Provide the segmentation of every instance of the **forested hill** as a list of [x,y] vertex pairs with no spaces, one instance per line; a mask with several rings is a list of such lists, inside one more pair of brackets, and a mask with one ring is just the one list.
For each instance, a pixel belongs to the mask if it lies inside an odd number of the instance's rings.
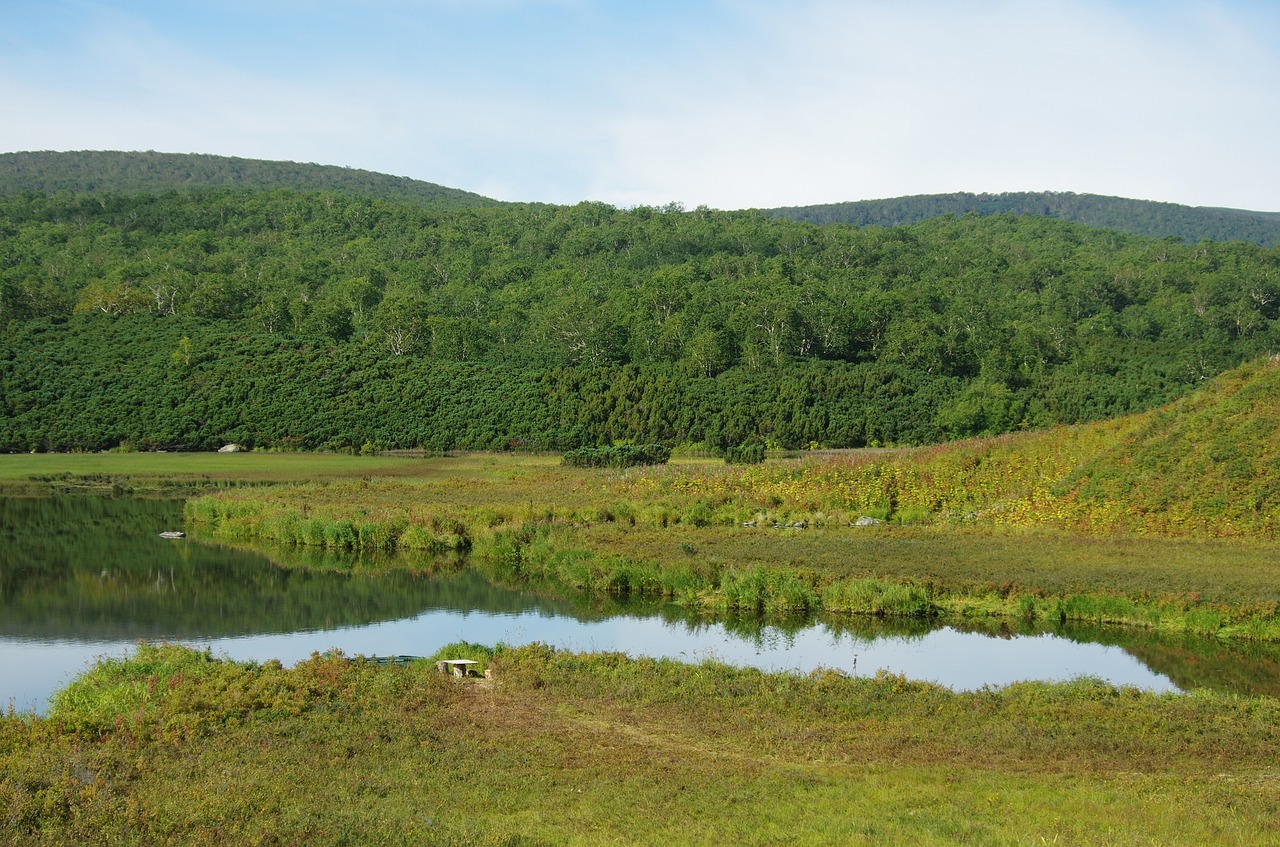
[[117,446],[205,449],[229,440],[266,447],[560,448],[617,442],[857,446],[878,443],[910,443],[1111,417],[1165,403],[1240,362],[1280,349],[1280,249],[1207,242],[1188,245],[1016,215],[943,217],[902,228],[818,226],[746,212],[641,208],[622,210],[603,204],[442,209],[280,189],[273,191],[198,190],[158,195],[0,195],[0,450],[95,449]]
[[422,181],[363,170],[332,166],[208,155],[147,152],[81,151],[73,152],[24,152],[0,154],[0,195],[30,191],[49,195],[63,190],[75,194],[109,192],[114,193],[154,193],[205,188],[288,189],[303,191],[322,191],[443,208],[469,208],[499,205],[498,201],[475,194]]
[[[473,208],[502,205],[501,201],[423,181],[346,167],[199,154],[105,151],[39,152],[0,153],[0,193],[150,193],[215,188],[325,192],[442,208]],[[906,226],[947,214],[1008,214],[1045,216],[1106,229],[1158,238],[1175,237],[1192,244],[1201,240],[1240,241],[1266,246],[1280,245],[1280,213],[1200,207],[1069,192],[1020,192],[995,194],[950,193],[763,210],[768,216],[819,224],[844,223],[862,226]]]
[[1191,244],[1202,240],[1239,241],[1266,246],[1280,245],[1280,213],[1200,207],[1069,192],[1020,192],[995,194],[958,193],[914,196],[765,210],[769,216],[821,224],[836,223],[886,226],[909,225],[947,214],[1012,214],[1045,216],[1101,228],[1158,238],[1175,237]]

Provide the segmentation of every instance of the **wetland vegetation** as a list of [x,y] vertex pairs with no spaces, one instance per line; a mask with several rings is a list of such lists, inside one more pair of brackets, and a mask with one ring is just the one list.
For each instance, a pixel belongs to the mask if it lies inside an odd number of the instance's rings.
[[[187,518],[195,530],[215,537],[359,551],[464,549],[493,580],[530,583],[545,590],[657,597],[706,610],[775,614],[816,611],[913,617],[1006,618],[1128,624],[1225,638],[1280,640],[1280,558],[1275,538],[1280,461],[1276,439],[1280,368],[1271,360],[1225,375],[1209,388],[1166,409],[1098,424],[904,451],[851,453],[745,465],[699,460],[627,469],[564,468],[556,459],[487,455],[408,464],[396,477],[219,491],[188,501]],[[1234,443],[1245,474],[1213,459],[1216,444]],[[1236,420],[1237,424],[1210,428],[1214,420]],[[857,526],[867,516],[881,524]]]
[[836,672],[769,674],[712,663],[693,665],[604,654],[566,654],[535,645],[487,652],[473,645],[449,645],[440,655],[466,650],[494,669],[491,681],[452,680],[427,664],[393,668],[319,655],[292,668],[224,662],[182,648],[144,647],[128,660],[103,664],[66,690],[47,719],[0,722],[0,790],[12,843],[132,843],[493,844],[1017,844],[1040,841],[1090,845],[1269,844],[1280,799],[1275,763],[1280,753],[1280,701],[1213,695],[1152,695],[1083,680],[1060,685],[1024,684],[964,694],[890,675],[853,679]]
[[[428,663],[394,668],[318,654],[294,666],[229,661],[185,648],[143,645],[129,658],[104,662],[66,688],[45,717],[10,715],[0,728],[1,791],[14,843],[96,842],[549,844],[648,843],[894,843],[1265,844],[1280,808],[1278,699],[1199,690],[1187,695],[1155,694],[1087,679],[957,692],[890,674],[855,678],[840,670],[768,673],[712,662],[688,663],[524,645],[442,645],[439,657],[464,651],[494,670],[490,680],[453,680]],[[1117,476],[1099,457],[1122,438],[1173,426],[1159,414],[1090,428],[1015,436],[923,450],[813,456],[746,465],[679,456],[665,466],[587,469],[563,465],[559,456],[476,454],[425,458],[254,453],[234,455],[93,454],[2,457],[0,475],[9,487],[155,491],[178,483],[201,490],[186,506],[189,531],[232,542],[269,541],[299,552],[292,567],[375,568],[386,551],[466,549],[471,565],[491,579],[605,605],[628,595],[663,597],[695,610],[783,617],[799,608],[918,621],[937,616],[1014,631],[1040,618],[1125,622],[1164,633],[1145,649],[1157,656],[1185,633],[1210,633],[1198,655],[1208,661],[1215,643],[1275,641],[1278,568],[1271,510],[1226,531],[1199,506],[1178,523],[1156,512],[1157,533],[1111,523],[1106,490],[1085,501],[1048,477],[1079,481],[1083,465]],[[884,524],[858,528],[856,517],[878,509]],[[345,557],[307,560],[306,551],[345,550]],[[1179,673],[1194,686],[1195,661]]]

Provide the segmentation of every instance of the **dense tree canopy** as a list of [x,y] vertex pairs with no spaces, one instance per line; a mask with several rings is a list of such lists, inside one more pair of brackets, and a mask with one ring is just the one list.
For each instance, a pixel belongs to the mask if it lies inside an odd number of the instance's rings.
[[30,191],[49,195],[63,191],[75,194],[100,193],[154,193],[167,191],[224,188],[267,190],[279,188],[304,191],[323,191],[430,206],[438,208],[493,206],[500,202],[473,193],[418,180],[352,168],[285,161],[272,161],[202,154],[182,154],[155,152],[91,151],[57,152],[53,151],[0,153],[0,195]]
[[99,448],[120,443],[197,448],[230,439],[268,446],[390,447],[569,446],[629,441],[856,445],[875,442],[912,442],[1110,416],[1162,402],[1234,364],[1280,345],[1280,251],[1241,244],[1184,244],[1102,231],[1041,217],[951,215],[903,228],[824,226],[769,218],[761,213],[578,204],[442,210],[324,193],[213,190],[165,194],[0,196],[0,448],[9,449]]
[[1016,192],[996,194],[975,194],[961,192],[770,209],[771,216],[822,224],[835,223],[888,226],[907,225],[948,214],[1012,214],[1046,216],[1102,228],[1155,237],[1174,237],[1187,242],[1214,241],[1243,241],[1269,247],[1280,244],[1280,212],[1261,212],[1223,208],[1193,207],[1178,204],[1068,192]]

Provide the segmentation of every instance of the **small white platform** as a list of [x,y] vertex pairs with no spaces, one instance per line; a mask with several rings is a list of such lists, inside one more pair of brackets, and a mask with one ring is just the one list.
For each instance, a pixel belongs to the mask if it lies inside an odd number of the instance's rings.
[[436,663],[437,670],[442,673],[451,673],[455,676],[459,677],[472,676],[476,675],[472,667],[479,664],[477,661],[465,659],[447,659],[438,661]]

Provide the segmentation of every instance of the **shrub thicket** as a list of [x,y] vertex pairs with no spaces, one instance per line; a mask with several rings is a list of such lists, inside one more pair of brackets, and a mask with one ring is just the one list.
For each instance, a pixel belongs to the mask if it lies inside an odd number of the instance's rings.
[[566,452],[563,457],[563,465],[575,467],[605,467],[620,468],[668,463],[672,450],[662,445],[650,444],[648,445],[625,445],[605,447],[584,447]]

